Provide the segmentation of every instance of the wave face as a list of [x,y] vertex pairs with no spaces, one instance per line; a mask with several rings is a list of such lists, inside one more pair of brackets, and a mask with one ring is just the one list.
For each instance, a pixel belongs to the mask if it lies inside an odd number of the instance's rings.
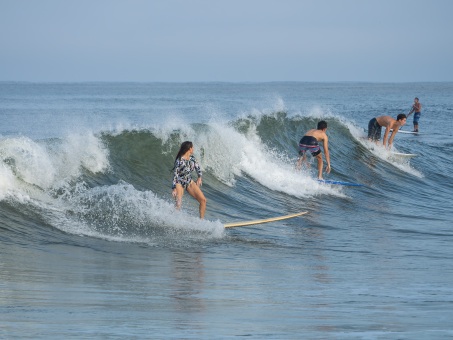
[[[295,169],[298,141],[307,130],[316,126],[320,113],[316,111],[308,115],[292,114],[282,111],[268,113],[257,112],[229,121],[185,124],[136,129],[91,133],[71,134],[61,138],[44,139],[36,141],[26,137],[5,137],[0,141],[1,166],[1,206],[15,210],[21,219],[34,221],[37,216],[51,226],[68,233],[131,242],[158,243],[167,232],[189,234],[187,230],[193,229],[204,237],[224,237],[220,221],[255,218],[258,211],[267,217],[307,209],[306,200],[321,201],[326,197],[347,199],[348,193],[345,188],[321,184],[314,180],[316,165],[310,158],[312,166],[299,171]],[[384,150],[363,140],[365,132],[348,119],[322,112],[327,118],[333,171],[336,179],[373,186],[376,174],[381,176],[380,185],[390,189],[395,178],[402,173],[416,180],[424,177],[423,169],[414,167],[412,159],[392,157]],[[195,146],[195,155],[204,170],[204,191],[209,201],[207,220],[202,222],[196,218],[196,205],[190,197],[184,197],[184,210],[175,215],[170,192],[172,163],[180,145],[183,140],[192,140]],[[442,154],[448,146],[432,144],[430,154]]]

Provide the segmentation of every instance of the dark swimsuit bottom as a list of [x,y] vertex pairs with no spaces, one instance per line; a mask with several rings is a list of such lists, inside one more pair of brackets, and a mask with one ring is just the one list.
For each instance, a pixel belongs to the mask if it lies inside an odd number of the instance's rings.
[[312,155],[312,156],[316,157],[321,151],[320,147],[316,138],[312,136],[305,136],[300,140],[299,145],[299,155],[303,155],[306,151],[310,151]]
[[381,132],[382,128],[378,123],[375,117],[369,121],[368,130],[368,139],[374,140],[375,141],[380,140],[381,136]]

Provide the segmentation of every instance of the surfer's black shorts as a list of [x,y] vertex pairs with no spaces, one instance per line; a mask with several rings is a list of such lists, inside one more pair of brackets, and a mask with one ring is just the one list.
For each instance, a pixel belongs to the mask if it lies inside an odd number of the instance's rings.
[[316,138],[312,136],[305,136],[300,140],[299,145],[299,155],[302,156],[306,151],[310,151],[313,157],[318,156],[321,152],[321,151],[320,147]]
[[368,139],[376,141],[380,140],[381,136],[381,132],[382,128],[378,123],[376,119],[377,118],[374,118],[370,120],[368,126]]
[[413,122],[414,124],[418,124],[421,114],[420,112],[416,112],[414,113]]

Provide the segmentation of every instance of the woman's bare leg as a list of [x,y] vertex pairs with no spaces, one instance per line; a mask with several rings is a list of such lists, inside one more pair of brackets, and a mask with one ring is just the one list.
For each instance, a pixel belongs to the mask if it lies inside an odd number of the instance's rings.
[[180,183],[176,184],[176,189],[175,204],[177,209],[180,210],[182,205],[182,198],[184,193],[184,189]]
[[191,183],[187,188],[187,192],[199,202],[199,210],[200,218],[203,219],[205,214],[206,207],[207,201],[203,193],[200,188],[196,183],[192,182]]

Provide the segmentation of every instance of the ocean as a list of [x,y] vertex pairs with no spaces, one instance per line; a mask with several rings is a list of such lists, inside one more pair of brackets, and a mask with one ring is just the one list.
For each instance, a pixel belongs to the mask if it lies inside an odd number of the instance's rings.
[[[248,83],[50,83],[0,82],[0,338],[219,339],[453,339],[453,175],[453,83],[315,83],[293,82]],[[203,191],[208,201],[205,220],[198,219],[198,203],[186,193],[180,212],[175,209],[171,191],[173,161],[182,141],[194,142],[195,155],[203,170]],[[412,158],[396,157],[365,140],[369,120],[375,116],[408,113],[416,96],[423,105],[419,135],[397,133],[394,142],[395,151],[418,154]],[[321,119],[327,122],[332,171],[323,178],[363,184],[360,188],[317,183],[315,161],[309,158],[311,166],[296,170],[299,139]],[[291,219],[252,226],[224,229],[223,223],[269,218],[304,211],[308,214]],[[412,131],[412,115],[402,130]]]

